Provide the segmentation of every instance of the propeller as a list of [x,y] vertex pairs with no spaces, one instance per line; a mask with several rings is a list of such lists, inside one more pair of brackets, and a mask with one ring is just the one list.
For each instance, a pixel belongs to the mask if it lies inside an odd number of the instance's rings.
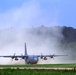
[[15,58],[16,62],[18,59],[16,56]]
[[54,54],[49,57],[52,59],[54,59],[55,54]]
[[44,57],[44,60],[47,60],[47,57]]
[[43,56],[41,52],[41,57],[39,58],[43,59]]
[[15,57],[15,52],[13,56],[11,56],[12,60],[12,62]]
[[21,54],[21,58],[24,59],[25,57],[24,58],[23,54]]

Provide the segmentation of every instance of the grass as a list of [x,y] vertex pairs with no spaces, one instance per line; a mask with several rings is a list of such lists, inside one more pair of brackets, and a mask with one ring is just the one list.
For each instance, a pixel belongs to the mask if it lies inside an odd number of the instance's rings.
[[60,71],[56,70],[36,70],[38,69],[34,70],[32,70],[28,69],[30,70],[22,69],[24,70],[18,69],[1,69],[0,71],[0,75],[76,75],[76,70],[70,70],[72,71],[66,70],[58,70]]
[[[47,69],[49,70],[45,69],[19,69],[19,67],[46,67],[59,68],[76,68],[76,64],[40,64],[34,65],[28,64],[30,65],[0,65],[0,67],[4,67],[4,69],[0,69],[0,75],[76,75],[76,69],[68,70],[64,69],[66,70],[55,70],[53,69],[54,70]],[[9,69],[12,67],[17,67],[17,69]],[[7,68],[6,69],[6,67],[7,67]]]

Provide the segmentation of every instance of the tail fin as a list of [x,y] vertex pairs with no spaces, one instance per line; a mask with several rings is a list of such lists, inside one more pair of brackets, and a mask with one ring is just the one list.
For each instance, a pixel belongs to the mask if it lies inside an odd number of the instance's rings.
[[27,55],[27,51],[26,42],[25,45],[25,55]]
[[[24,55],[27,55],[27,51],[26,42],[25,44],[25,50]],[[26,61],[27,59],[25,57],[24,61],[25,59],[25,65],[27,62]]]

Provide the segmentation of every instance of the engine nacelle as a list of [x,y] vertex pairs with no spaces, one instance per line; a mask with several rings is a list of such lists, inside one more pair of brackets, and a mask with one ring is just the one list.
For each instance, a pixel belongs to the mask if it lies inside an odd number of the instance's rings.
[[25,59],[25,57],[22,57],[22,59]]
[[16,57],[13,56],[10,58],[14,59]]
[[16,62],[18,59],[19,58],[15,58]]
[[53,57],[54,56],[50,56],[51,60]]
[[44,56],[44,60],[47,60],[46,56],[45,58]]
[[42,59],[43,59],[43,56],[39,57]]

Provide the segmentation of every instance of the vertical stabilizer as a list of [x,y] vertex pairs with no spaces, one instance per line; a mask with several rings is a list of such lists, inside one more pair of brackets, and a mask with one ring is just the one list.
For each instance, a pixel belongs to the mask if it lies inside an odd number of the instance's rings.
[[[26,56],[27,55],[27,51],[26,42],[25,45],[25,50],[24,55]],[[25,60],[25,64],[27,64],[27,58],[23,59]]]
[[25,55],[27,55],[27,51],[26,42],[25,45]]

